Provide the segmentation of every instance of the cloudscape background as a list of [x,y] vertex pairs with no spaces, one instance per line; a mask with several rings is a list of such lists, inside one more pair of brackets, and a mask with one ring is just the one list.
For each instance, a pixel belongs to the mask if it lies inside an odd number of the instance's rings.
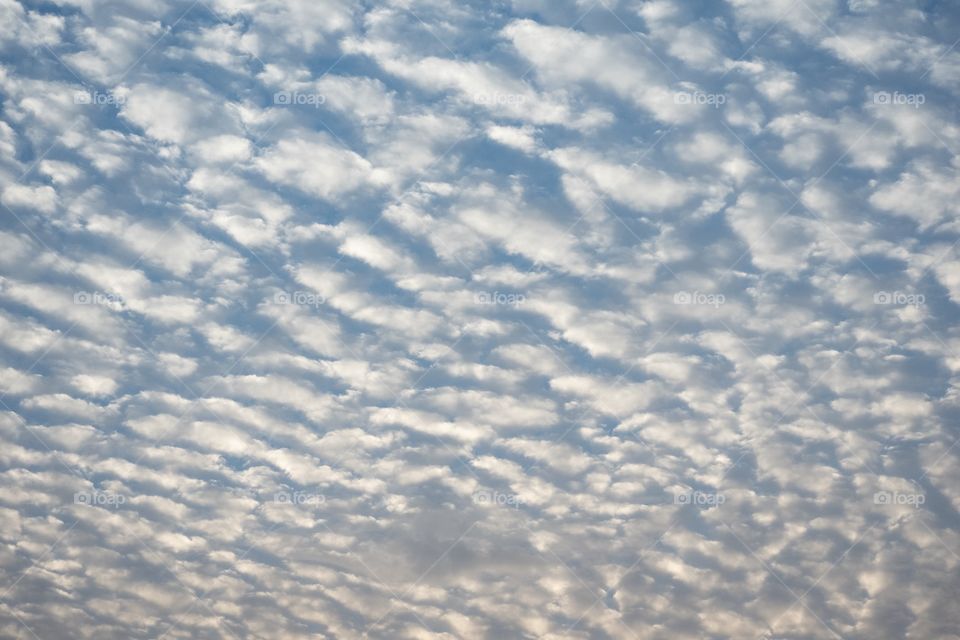
[[960,313],[960,46],[960,4],[944,0],[0,0],[0,637],[21,639],[262,638],[960,639]]

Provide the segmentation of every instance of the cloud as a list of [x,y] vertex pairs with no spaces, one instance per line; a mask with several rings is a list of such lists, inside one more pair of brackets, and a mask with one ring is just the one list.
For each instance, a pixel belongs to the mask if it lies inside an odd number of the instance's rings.
[[316,134],[312,136],[299,136],[283,139],[263,153],[255,162],[258,169],[271,181],[281,185],[295,187],[308,194],[328,199],[357,189],[370,181],[373,168],[369,162],[357,154],[340,146],[326,134]]
[[230,130],[231,118],[214,96],[204,87],[196,83],[189,84],[185,87],[176,89],[155,84],[141,83],[130,87],[128,91],[118,94],[123,96],[123,104],[120,108],[120,116],[141,128],[150,136],[160,141],[181,144],[194,140],[198,130],[217,131]]
[[531,20],[519,20],[508,25],[502,33],[534,68],[547,84],[554,86],[576,84],[599,87],[643,109],[661,121],[669,123],[687,122],[696,117],[699,107],[678,104],[669,67],[664,68],[656,60],[637,51],[643,46],[630,34],[608,37],[588,35],[577,31],[554,26],[543,25]]
[[8,207],[34,209],[46,214],[54,213],[58,205],[58,197],[54,188],[46,185],[33,187],[15,184],[7,187],[0,197],[0,201]]
[[930,228],[955,213],[958,191],[956,167],[943,167],[927,162],[902,173],[897,181],[878,188],[870,197],[870,203],[875,207],[891,214],[908,217],[917,221],[921,228]]
[[719,3],[513,0],[501,3],[190,0],[0,2],[0,447],[3,637],[882,638],[953,638],[960,548],[956,432],[960,363],[957,195],[957,16],[944,4],[903,0],[731,0]]

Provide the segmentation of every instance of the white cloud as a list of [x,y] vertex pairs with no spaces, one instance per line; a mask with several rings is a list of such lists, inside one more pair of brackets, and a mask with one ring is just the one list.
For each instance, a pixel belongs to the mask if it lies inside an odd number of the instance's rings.
[[922,228],[928,228],[937,224],[946,218],[956,216],[960,185],[956,168],[939,166],[929,162],[922,162],[901,174],[897,181],[880,187],[870,197],[870,204],[879,209],[893,214],[908,217],[917,221]]
[[431,0],[380,3],[214,0],[207,7],[163,0],[64,0],[26,5],[0,0],[0,177],[5,226],[0,231],[0,540],[6,547],[3,637],[625,637],[934,638],[951,634],[958,580],[954,419],[960,398],[956,177],[958,60],[948,7],[909,0],[729,0],[714,7],[675,0],[471,3]]
[[0,200],[6,207],[21,209],[34,209],[46,214],[52,214],[57,208],[59,199],[54,188],[44,185],[33,187],[20,184],[9,185],[4,189]]
[[371,182],[373,167],[369,162],[359,155],[341,146],[325,134],[300,135],[283,139],[266,151],[255,160],[255,165],[269,180],[282,185],[295,187],[308,194],[327,199],[355,190]]

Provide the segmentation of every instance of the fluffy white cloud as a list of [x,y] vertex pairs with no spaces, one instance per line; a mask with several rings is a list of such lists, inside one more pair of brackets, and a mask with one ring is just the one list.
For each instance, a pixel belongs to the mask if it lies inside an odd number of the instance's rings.
[[335,141],[325,134],[308,135],[302,134],[295,137],[285,138],[264,152],[256,161],[256,166],[269,180],[282,185],[295,187],[306,193],[325,199],[330,199],[345,192],[353,191],[367,183],[371,179],[372,167],[371,163],[357,154],[338,145]]
[[941,638],[955,633],[960,543],[956,432],[960,363],[957,195],[956,18],[944,4],[897,0],[728,0],[715,6],[671,0],[513,0],[504,3],[187,0],[0,2],[0,480],[0,573],[4,579],[1,637],[778,638]]

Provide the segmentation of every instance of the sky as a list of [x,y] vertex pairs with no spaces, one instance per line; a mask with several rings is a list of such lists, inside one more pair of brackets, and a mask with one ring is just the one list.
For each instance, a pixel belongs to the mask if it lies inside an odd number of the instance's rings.
[[365,638],[675,640],[960,639],[960,106],[960,4],[936,0],[0,0],[0,637],[29,640]]

